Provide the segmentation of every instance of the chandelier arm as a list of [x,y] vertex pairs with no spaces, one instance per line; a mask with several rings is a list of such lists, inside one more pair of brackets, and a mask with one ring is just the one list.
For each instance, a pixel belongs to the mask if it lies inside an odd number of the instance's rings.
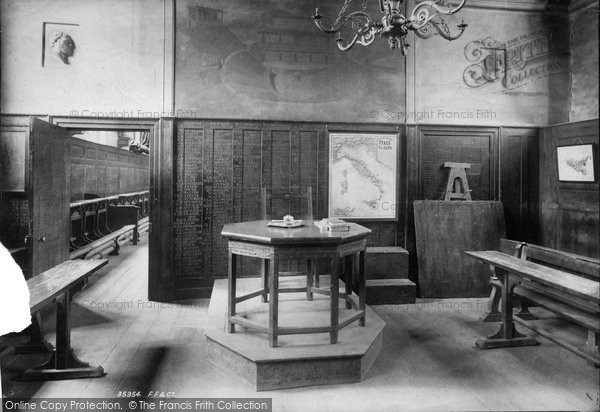
[[422,39],[428,39],[436,35],[437,33],[433,29],[433,25],[429,24],[426,24],[426,25],[417,29],[413,29],[414,32],[416,36]]
[[358,34],[353,34],[351,39],[345,44],[343,39],[338,39],[336,40],[338,48],[342,51],[344,52],[350,50],[358,40],[359,36]]
[[463,24],[459,25],[459,30],[458,34],[454,35],[450,34],[449,32],[447,33],[441,28],[440,28],[438,23],[430,20],[429,25],[435,28],[435,29],[440,36],[449,41],[452,41],[457,39],[461,37],[466,29],[467,25]]
[[445,15],[452,15],[456,13],[461,10],[464,6],[467,0],[462,0],[459,5],[453,8],[449,6],[443,7],[438,6],[439,0],[428,0],[421,3],[415,7],[415,10],[421,7],[425,7],[429,6],[438,12]]
[[[439,0],[428,0],[420,3],[414,8],[409,20],[414,29],[419,29],[427,25],[434,18],[439,14],[448,15],[452,15],[461,10],[466,2],[466,0],[462,0],[460,4],[454,8],[447,7],[445,8],[438,6]],[[430,14],[429,9],[435,10],[437,13]]]
[[357,11],[342,17],[338,22],[338,23],[328,27],[321,22],[322,17],[320,15],[316,14],[312,17],[317,27],[322,31],[329,34],[333,34],[339,32],[343,28],[353,23],[353,30],[360,35],[368,32],[372,25],[372,21],[369,15],[361,11]]
[[371,44],[375,40],[377,32],[377,31],[374,27],[367,33],[362,35],[358,38],[357,43],[362,45],[363,46],[367,46]]

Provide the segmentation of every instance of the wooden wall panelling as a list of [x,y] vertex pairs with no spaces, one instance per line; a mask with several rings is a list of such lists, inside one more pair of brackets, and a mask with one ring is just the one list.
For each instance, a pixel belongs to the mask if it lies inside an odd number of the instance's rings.
[[443,167],[444,162],[471,163],[471,168],[467,170],[467,177],[473,200],[493,200],[497,199],[498,163],[497,147],[498,143],[498,128],[488,128],[441,126],[421,126],[418,133],[420,166],[419,167],[419,195],[420,199],[438,200],[442,198],[447,176],[447,169]]
[[504,206],[504,213],[506,221],[507,238],[534,243],[538,242],[539,225],[538,221],[539,217],[539,128],[502,128],[500,142],[500,199]]
[[149,189],[149,157],[124,150],[71,137],[68,141],[68,147],[70,166],[69,181],[71,201],[81,200],[86,195],[94,195],[102,197],[141,191]]
[[150,219],[151,225],[149,247],[149,266],[148,299],[156,301],[171,301],[176,298],[173,264],[174,215],[175,217],[173,192],[175,188],[174,183],[174,143],[175,139],[174,126],[174,121],[170,119],[161,119],[153,128],[150,138],[151,161],[150,168]]
[[181,121],[176,123],[176,134],[174,152],[174,189],[173,253],[174,259],[173,266],[174,272],[172,281],[180,288],[182,283],[186,283],[191,289],[195,281],[196,287],[209,286],[207,282],[203,282],[203,276],[211,271],[211,229],[209,212],[211,208],[205,195],[206,186],[210,185],[209,177],[205,176],[206,168],[204,164],[206,160],[205,151],[205,134],[204,123],[197,121]]
[[29,213],[29,203],[26,191],[26,184],[29,172],[26,159],[29,148],[28,144],[29,120],[28,116],[0,116],[0,240],[7,248],[19,248],[25,246],[24,239],[28,233]]
[[558,182],[557,173],[556,146],[585,143],[593,143],[598,147],[599,134],[598,120],[587,121],[554,126],[542,129],[540,145],[540,210],[541,240],[543,245],[596,258],[600,257],[599,191],[598,180],[594,183],[584,183]]
[[[180,120],[177,124],[177,134],[175,146],[174,249],[175,286],[177,297],[209,295],[214,278],[226,277],[227,263],[226,245],[220,234],[223,224],[234,221],[260,219],[258,192],[262,185],[271,190],[302,190],[308,185],[312,186],[315,218],[325,217],[327,212],[328,148],[326,125],[318,123],[278,122],[250,122],[195,120]],[[396,245],[404,239],[402,213],[399,222],[369,222],[364,224],[374,229],[374,245]],[[349,125],[334,125],[331,130],[342,131],[398,132],[397,126]],[[257,263],[243,258],[240,265],[240,276],[254,276],[259,273]],[[401,176],[405,165],[400,161]],[[398,193],[404,193],[404,187]]]
[[417,289],[419,294],[418,269],[413,201],[427,199],[434,200],[442,198],[447,176],[447,172],[443,166],[445,161],[472,163],[472,168],[466,172],[474,200],[497,200],[498,192],[498,139],[499,133],[498,128],[484,127],[421,125],[406,125],[406,201],[404,207],[406,219],[405,230],[405,247],[409,252],[409,278],[417,283]]

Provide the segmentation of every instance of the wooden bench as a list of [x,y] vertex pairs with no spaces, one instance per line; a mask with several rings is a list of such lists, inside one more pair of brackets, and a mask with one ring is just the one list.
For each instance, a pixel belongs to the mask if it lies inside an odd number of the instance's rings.
[[[486,339],[478,340],[476,346],[482,349],[531,345],[538,344],[535,339],[522,335],[516,331],[513,320],[584,358],[596,366],[600,366],[600,358],[598,348],[600,328],[599,263],[593,259],[538,246],[511,241],[503,240],[500,247],[506,252],[513,252],[513,255],[499,251],[465,252],[471,256],[490,265],[494,289],[491,298],[491,310],[484,316],[484,321],[502,321],[499,331]],[[584,347],[580,348],[558,338],[547,331],[534,325],[531,321],[536,319],[527,309],[532,305],[536,305],[561,316],[588,329],[588,338]],[[521,311],[513,318],[513,304],[516,299],[520,300]],[[500,302],[500,311],[497,307]]]
[[71,335],[70,314],[72,295],[79,290],[88,277],[107,264],[108,260],[102,260],[68,260],[28,280],[27,284],[30,292],[30,305],[31,313],[35,315],[48,304],[56,302],[56,344],[49,361],[35,368],[26,370],[18,379],[23,380],[49,380],[90,377],[100,377],[105,372],[101,366],[93,367],[77,359],[72,350],[70,339]]

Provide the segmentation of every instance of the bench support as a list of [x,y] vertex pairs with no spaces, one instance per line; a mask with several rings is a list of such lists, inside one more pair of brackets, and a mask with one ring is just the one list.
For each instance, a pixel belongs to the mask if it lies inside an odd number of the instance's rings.
[[492,287],[491,293],[489,299],[489,309],[480,319],[481,322],[498,322],[502,320],[500,309],[501,298],[502,294],[501,290],[502,286],[495,272],[495,267],[491,266],[490,267],[491,274],[490,283]]
[[14,348],[14,353],[18,355],[23,354],[53,353],[53,346],[43,338],[41,314],[38,312],[31,317],[32,322],[28,330],[30,337],[29,341]]
[[584,350],[588,354],[593,357],[596,361],[595,365],[596,367],[600,366],[600,349],[599,351],[600,343],[600,334],[588,329],[588,338],[586,342]]
[[[491,276],[490,283],[492,286],[492,290],[489,298],[490,306],[489,311],[484,314],[480,319],[481,322],[497,322],[501,321],[500,305],[502,293],[501,291],[502,285],[496,275],[494,266],[490,265]],[[529,305],[521,299],[519,299],[519,311],[517,314],[521,319],[528,320],[535,320],[536,318],[529,310]],[[513,251],[513,256],[523,259],[526,259],[527,255],[526,248],[527,244],[523,242],[516,244]]]
[[480,349],[487,349],[511,347],[524,346],[533,346],[539,344],[535,339],[521,334],[516,330],[513,319],[513,290],[518,282],[512,281],[508,272],[500,269],[496,269],[496,273],[499,280],[499,287],[501,291],[501,322],[499,330],[494,334],[485,339],[480,339],[476,341],[476,347]]
[[104,373],[102,366],[92,367],[87,363],[80,361],[74,354],[72,349],[70,340],[71,336],[70,313],[71,305],[71,293],[67,290],[56,299],[56,348],[52,353],[51,358],[45,363],[35,368],[26,370],[19,380],[31,381],[32,380],[53,380],[92,377],[102,377]]

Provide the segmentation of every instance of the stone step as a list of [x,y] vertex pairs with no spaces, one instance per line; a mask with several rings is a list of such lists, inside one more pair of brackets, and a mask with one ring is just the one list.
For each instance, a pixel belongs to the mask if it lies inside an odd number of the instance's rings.
[[416,297],[416,284],[407,279],[366,279],[366,304],[371,305],[396,304],[408,304],[415,303]]
[[408,251],[400,247],[366,247],[365,266],[366,279],[408,279],[409,275],[409,255]]

